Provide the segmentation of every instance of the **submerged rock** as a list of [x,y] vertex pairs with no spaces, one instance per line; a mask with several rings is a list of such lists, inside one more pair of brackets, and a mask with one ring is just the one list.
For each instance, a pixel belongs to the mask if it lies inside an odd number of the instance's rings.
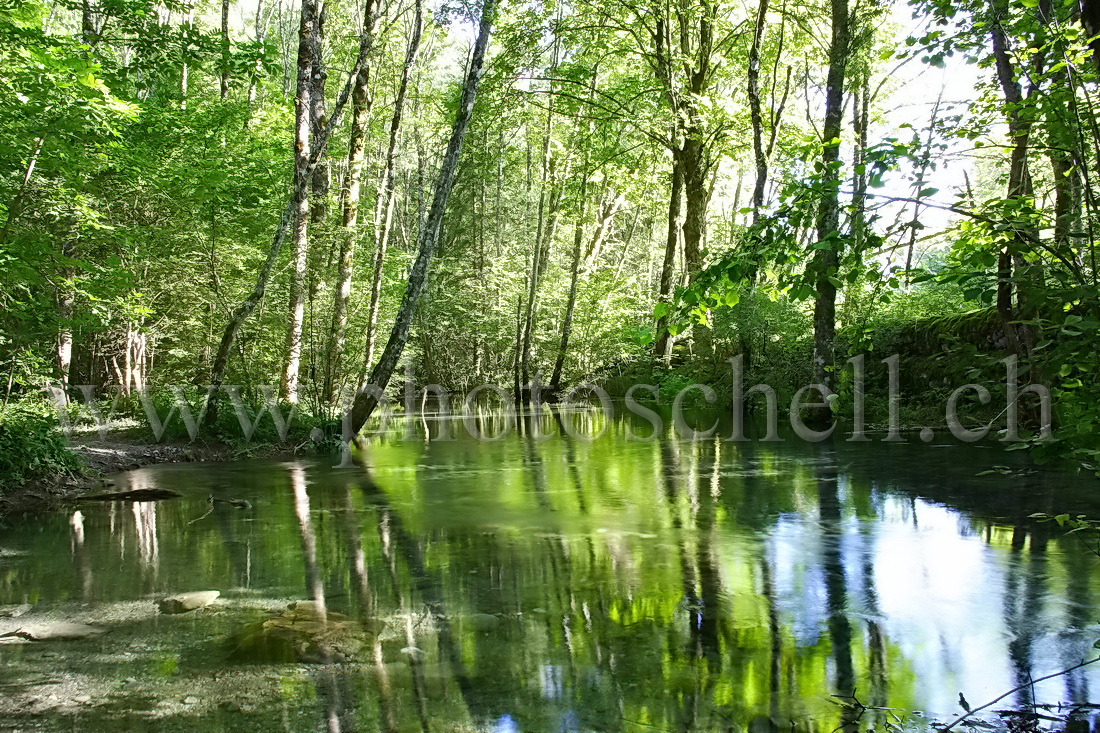
[[164,598],[158,601],[158,606],[161,613],[168,614],[180,614],[208,606],[216,600],[221,594],[218,590],[183,593]]
[[105,629],[84,624],[59,621],[45,621],[22,627],[16,630],[0,636],[0,638],[7,637],[19,638],[31,641],[73,640],[86,638],[105,633]]
[[488,633],[497,629],[501,625],[501,620],[498,616],[482,613],[475,613],[468,617],[470,625],[475,632],[480,633]]
[[320,604],[312,601],[299,601],[291,604],[281,615],[246,624],[235,632],[228,640],[230,658],[236,661],[260,663],[316,663],[343,662],[357,653],[386,626],[383,621],[375,619],[356,621],[338,613],[322,612]]

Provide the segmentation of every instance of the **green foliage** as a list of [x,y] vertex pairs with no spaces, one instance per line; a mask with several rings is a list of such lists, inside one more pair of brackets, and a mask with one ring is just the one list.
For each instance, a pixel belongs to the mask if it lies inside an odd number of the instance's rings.
[[59,430],[52,416],[44,414],[32,405],[10,405],[0,412],[0,489],[0,493],[12,490],[33,479],[61,474],[76,474],[80,469],[79,459],[69,448],[66,440]]

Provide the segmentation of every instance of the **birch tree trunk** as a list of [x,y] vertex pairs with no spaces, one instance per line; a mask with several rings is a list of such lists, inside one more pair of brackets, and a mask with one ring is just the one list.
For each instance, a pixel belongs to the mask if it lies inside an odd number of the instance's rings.
[[308,229],[310,218],[309,199],[306,189],[320,163],[317,155],[314,170],[307,171],[311,155],[311,120],[316,40],[318,29],[318,0],[302,0],[299,32],[298,69],[295,103],[295,164],[296,188],[301,188],[294,214],[293,259],[289,301],[289,309],[284,366],[280,387],[281,396],[291,402],[298,402],[298,383],[302,344],[308,253]]
[[411,74],[419,52],[423,26],[422,0],[416,0],[414,19],[396,99],[394,112],[390,124],[388,145],[374,214],[373,227],[375,246],[372,265],[371,295],[368,313],[364,362],[364,370],[369,368],[373,360],[376,343],[378,315],[384,266],[393,215],[396,185],[395,169],[397,144],[403,116],[403,111]]
[[[813,371],[815,382],[831,390],[834,384],[833,373],[834,360],[836,288],[831,278],[835,278],[839,259],[839,242],[834,239],[839,227],[839,174],[835,164],[840,158],[840,138],[842,131],[844,94],[850,33],[848,0],[831,0],[831,22],[832,28],[826,94],[826,103],[822,131],[823,153],[822,195],[818,206],[816,227],[818,241],[829,243],[829,247],[817,250],[811,265],[816,279],[815,286],[817,294],[814,311],[814,344]],[[831,408],[826,407],[817,409],[812,418],[823,423],[831,418]]]
[[[386,388],[407,342],[413,315],[426,281],[429,267],[436,245],[455,175],[464,136],[472,114],[483,69],[496,0],[483,0],[478,35],[474,46],[451,136],[440,168],[432,204],[418,237],[418,255],[410,271],[404,296],[387,344],[370,377],[370,383],[380,391]],[[349,416],[352,435],[358,434],[378,404],[378,393],[371,391],[357,394]]]

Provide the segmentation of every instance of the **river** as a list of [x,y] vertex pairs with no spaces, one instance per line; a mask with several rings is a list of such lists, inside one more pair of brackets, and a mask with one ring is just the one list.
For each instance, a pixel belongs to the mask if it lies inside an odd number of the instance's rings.
[[[1100,513],[1098,483],[1051,467],[1035,469],[993,444],[859,442],[730,442],[722,438],[629,440],[627,418],[613,419],[596,441],[560,433],[557,420],[577,420],[580,431],[600,426],[589,412],[541,416],[544,437],[514,431],[497,441],[473,441],[455,420],[409,419],[374,442],[365,464],[339,467],[334,457],[153,466],[115,476],[118,489],[159,488],[179,491],[183,498],[154,502],[81,502],[79,508],[10,523],[0,535],[0,605],[24,605],[19,618],[0,618],[0,633],[58,620],[90,624],[105,632],[85,639],[33,641],[9,635],[0,646],[0,730],[686,731],[749,730],[923,729],[962,714],[960,692],[974,708],[1021,684],[1025,687],[993,708],[1058,715],[1057,704],[1084,704],[1100,685],[1100,664],[1028,686],[1027,682],[1095,657],[1100,560],[1055,526],[1027,519],[1032,511]],[[366,629],[351,650],[325,659],[253,659],[239,649],[241,626],[272,618],[299,600],[323,601],[335,625]],[[175,592],[219,590],[213,605],[184,614],[160,614],[155,600]]]

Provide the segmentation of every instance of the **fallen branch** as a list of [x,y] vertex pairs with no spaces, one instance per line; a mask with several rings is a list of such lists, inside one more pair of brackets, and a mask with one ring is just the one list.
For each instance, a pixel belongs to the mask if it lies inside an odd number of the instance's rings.
[[1012,689],[986,704],[971,710],[967,712],[939,730],[945,732],[950,730],[963,721],[981,711],[989,708],[1004,699],[1021,690],[1032,686],[1036,683],[1061,676],[1086,666],[1100,661],[1100,657],[1096,657],[1063,670],[1038,678],[1029,681]]

